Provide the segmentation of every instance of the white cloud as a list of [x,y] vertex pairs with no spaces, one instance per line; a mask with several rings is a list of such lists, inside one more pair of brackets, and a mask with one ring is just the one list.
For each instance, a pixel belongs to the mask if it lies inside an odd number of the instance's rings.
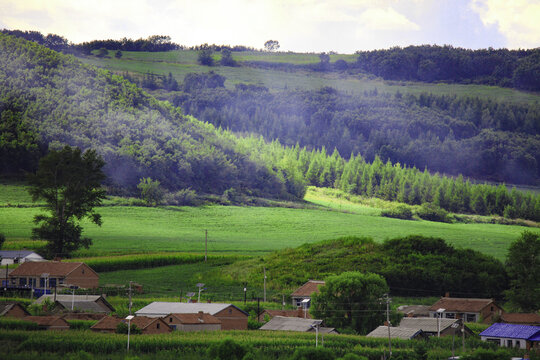
[[473,0],[470,7],[481,16],[482,21],[486,26],[495,25],[499,30],[507,39],[507,46],[511,48],[525,48],[540,47],[540,2],[536,0]]
[[416,31],[421,30],[419,26],[408,19],[402,14],[389,7],[386,8],[372,8],[365,11],[359,16],[359,22],[363,29],[374,30],[406,31]]

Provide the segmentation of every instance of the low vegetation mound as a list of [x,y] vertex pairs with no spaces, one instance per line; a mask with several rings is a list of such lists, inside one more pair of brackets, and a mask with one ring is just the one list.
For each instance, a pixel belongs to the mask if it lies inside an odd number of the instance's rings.
[[469,249],[456,249],[442,239],[416,235],[386,240],[381,245],[366,237],[347,237],[310,244],[305,244],[295,249],[288,249],[272,253],[265,257],[236,263],[227,268],[226,273],[239,280],[254,284],[262,283],[263,266],[268,274],[267,286],[275,289],[290,290],[295,288],[310,279],[323,279],[330,275],[351,271],[372,272],[384,276],[393,294],[419,296],[425,296],[443,294],[448,291],[459,296],[478,297],[500,297],[508,283],[506,271],[502,263],[494,258]]

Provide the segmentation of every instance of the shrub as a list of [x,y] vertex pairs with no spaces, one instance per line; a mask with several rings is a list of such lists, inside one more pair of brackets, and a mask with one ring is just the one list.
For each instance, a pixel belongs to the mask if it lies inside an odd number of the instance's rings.
[[334,353],[329,349],[321,347],[316,348],[314,347],[298,347],[295,351],[290,359],[293,360],[327,360],[334,359]]
[[40,328],[39,327],[36,323],[19,319],[11,318],[0,318],[0,329],[19,330],[37,330]]
[[482,349],[480,348],[475,350],[472,354],[464,356],[463,359],[466,360],[505,360],[510,358],[510,354],[505,350],[502,349],[498,350],[494,350]]
[[368,360],[366,357],[357,355],[358,354],[351,353],[349,353],[347,354],[341,358],[337,359],[340,360]]
[[[128,332],[128,324],[124,322],[120,322],[117,326],[116,333],[121,334],[127,334]],[[135,324],[130,324],[130,334],[142,334],[142,330],[138,328]]]
[[193,190],[189,188],[185,189],[182,189],[174,193],[166,193],[164,197],[164,202],[169,205],[186,206],[195,206],[199,204],[197,193]]
[[232,339],[229,338],[214,344],[209,347],[208,351],[208,355],[210,359],[217,360],[241,360],[247,354],[246,348]]
[[451,222],[450,218],[447,211],[443,209],[432,203],[424,203],[416,210],[416,214],[421,218],[425,220],[440,222]]
[[75,320],[67,320],[71,330],[86,330],[90,329],[90,327],[97,323],[97,320],[77,320],[73,319]]
[[384,210],[381,212],[381,216],[393,218],[395,218],[407,220],[411,220],[413,215],[412,211],[410,207],[406,205],[400,205],[388,210]]

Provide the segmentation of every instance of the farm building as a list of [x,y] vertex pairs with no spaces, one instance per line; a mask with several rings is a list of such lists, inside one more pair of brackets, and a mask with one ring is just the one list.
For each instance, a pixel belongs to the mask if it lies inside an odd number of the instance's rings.
[[495,303],[493,299],[461,298],[443,297],[429,308],[430,317],[437,317],[438,315],[437,311],[442,309],[442,317],[449,319],[462,319],[466,322],[480,322],[481,320],[486,323],[492,322],[492,317],[499,316],[503,313],[503,309]]
[[197,314],[200,312],[207,313],[216,317],[221,321],[221,330],[247,330],[248,313],[231,304],[221,303],[191,303],[169,302],[153,302],[136,312],[137,316],[159,317],[163,317],[170,314]]
[[481,340],[495,343],[502,347],[516,347],[529,350],[532,348],[538,348],[540,341],[540,326],[535,326],[495,323],[488,328],[480,333]]
[[504,323],[512,324],[527,325],[536,326],[540,326],[540,315],[535,313],[503,313],[500,318],[499,322]]
[[6,317],[23,318],[30,315],[30,314],[23,306],[18,303],[3,303],[1,304],[0,305],[0,317]]
[[56,303],[58,311],[67,312],[73,311],[76,312],[101,313],[107,314],[115,311],[114,307],[101,295],[84,295],[44,294],[33,303],[37,304],[41,304],[47,299],[52,303]]
[[[423,318],[406,317],[401,320],[399,326],[400,328],[415,329],[420,329],[428,336],[437,336],[439,332],[441,336],[445,336],[457,334],[461,334],[461,330],[463,326],[461,319],[448,319],[442,318],[440,319],[427,317]],[[464,325],[465,333],[470,336],[473,332]],[[451,325],[457,324],[455,328]]]
[[320,291],[318,287],[326,285],[324,281],[310,280],[300,287],[291,294],[292,302],[293,306],[298,307],[304,307],[309,308],[311,301],[311,297],[313,293],[317,293]]
[[221,321],[216,317],[207,313],[200,312],[196,314],[169,314],[163,318],[166,323],[174,330],[183,331],[214,331],[221,330]]
[[310,319],[306,319],[294,317],[289,317],[275,316],[269,321],[260,328],[260,330],[285,331],[308,332],[316,332],[316,328],[318,325],[318,331],[323,334],[335,334],[339,333],[333,328],[325,327],[320,326],[321,320]]
[[[144,316],[135,316],[130,322],[130,324],[135,326],[141,330],[142,334],[153,334],[168,333],[172,331],[172,328],[165,323],[162,319],[156,317],[152,318]],[[121,318],[109,316],[104,317],[90,328],[92,331],[106,333],[115,333],[117,330],[118,324],[122,323],[128,324],[128,320]]]
[[[421,329],[413,329],[398,327],[390,327],[390,337],[399,339],[408,340],[412,339],[426,337]],[[381,338],[388,338],[388,326],[380,326],[365,336],[368,337]]]
[[66,320],[58,316],[25,316],[23,320],[32,322],[37,324],[40,329],[45,330],[69,330],[69,325]]
[[77,286],[81,288],[98,288],[99,275],[86,264],[78,262],[46,262],[26,262],[20,265],[9,274],[10,287],[32,288],[49,292],[56,287],[60,287]]
[[38,254],[32,251],[28,250],[4,250],[6,251],[0,251],[1,266],[2,265],[20,264],[29,261],[44,261],[45,259]]
[[259,316],[259,322],[265,321],[266,317],[269,320],[276,316],[291,317],[305,318],[310,319],[312,318],[308,311],[299,307],[297,310],[277,310],[267,309],[262,312]]

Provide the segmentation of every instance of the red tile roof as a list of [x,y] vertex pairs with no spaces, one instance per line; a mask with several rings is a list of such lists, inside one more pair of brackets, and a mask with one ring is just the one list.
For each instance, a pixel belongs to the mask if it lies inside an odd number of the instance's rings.
[[[300,308],[301,309],[293,310],[266,310],[261,314],[261,318],[264,318],[264,314],[266,313],[271,317],[277,316],[290,317],[297,317],[304,318],[304,310]],[[305,316],[306,314],[306,318],[310,319],[312,318],[308,311],[306,311]]]
[[45,261],[41,262],[25,262],[21,264],[14,270],[9,274],[10,277],[19,276],[40,276],[45,273],[47,273],[51,276],[66,276],[76,269],[80,266],[85,265],[90,269],[92,269],[83,263],[79,262],[54,262]]
[[536,325],[540,325],[540,315],[535,313],[503,313],[501,316],[501,322],[515,324]]
[[479,312],[487,306],[495,302],[493,299],[486,299],[464,298],[457,298],[443,297],[433,305],[429,309],[429,311],[436,311],[441,308],[445,309],[447,313],[448,312]]
[[105,316],[99,321],[90,328],[93,330],[109,330],[116,331],[118,325],[123,319],[117,317],[109,316]]
[[324,285],[325,283],[324,281],[310,280],[307,282],[291,294],[292,297],[310,297],[312,293],[316,293],[320,292],[319,287]]
[[[222,322],[216,317],[208,313],[204,313],[200,314],[192,313],[188,314],[184,313],[185,314],[170,314],[163,318],[166,319],[171,317],[175,318],[183,324],[221,324]],[[167,324],[170,321],[166,320]]]
[[65,320],[58,316],[27,316],[22,319],[24,320],[33,322],[41,326],[62,326],[69,327],[69,325]]

